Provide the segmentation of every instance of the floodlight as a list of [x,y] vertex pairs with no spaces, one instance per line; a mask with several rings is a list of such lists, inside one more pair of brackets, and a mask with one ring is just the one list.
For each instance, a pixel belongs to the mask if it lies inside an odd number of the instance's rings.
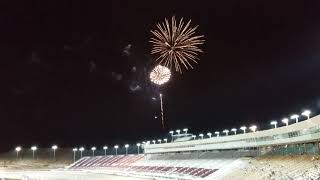
[[56,145],[52,145],[51,149],[53,150],[54,161],[56,158],[56,152],[55,152],[58,148],[58,146]]
[[195,141],[196,136],[197,135],[193,135],[191,136]]
[[82,152],[86,149],[84,147],[80,147],[79,149],[80,153],[80,157],[82,158]]
[[32,146],[31,149],[32,151],[36,151],[37,149],[37,147],[36,146]]
[[19,152],[23,149],[19,146],[15,148],[15,149],[17,156],[17,161],[19,158]]
[[275,126],[273,127],[276,128],[277,128],[277,121],[271,121],[270,124]]
[[208,131],[207,136],[209,136],[210,139],[212,135],[212,134],[213,133],[209,132]]
[[117,155],[117,149],[120,147],[117,145],[114,146],[115,150],[115,155]]
[[298,122],[299,115],[295,114],[294,114],[290,116],[290,119],[295,119],[297,124]]
[[227,130],[223,130],[223,133],[227,134],[225,135],[228,136],[229,130],[225,129]]
[[106,156],[106,152],[108,148],[108,146],[103,146],[103,148],[105,156]]
[[76,156],[76,152],[79,150],[77,148],[73,148],[72,150],[73,152],[73,157],[75,163]]
[[310,117],[311,111],[310,110],[306,110],[304,111],[303,111],[301,115],[308,117],[306,118],[309,119]]
[[231,131],[234,132],[234,135],[238,134],[237,133],[237,129],[236,128],[232,128]]
[[247,127],[245,126],[243,126],[239,128],[243,131],[243,132],[245,135]]
[[35,152],[37,149],[37,147],[36,146],[32,146],[31,148],[33,156],[33,160],[34,160]]
[[184,128],[183,130],[185,133],[186,134],[188,130],[188,128]]
[[126,156],[128,154],[128,150],[129,144],[125,144],[126,152]]
[[288,118],[283,118],[281,121],[287,125],[285,126],[288,126],[289,120]]
[[15,151],[19,152],[23,149],[19,146],[15,148]]
[[219,131],[215,131],[215,133],[217,136],[218,138],[220,133]]
[[254,132],[256,132],[257,126],[255,125],[253,125],[249,127],[250,130]]

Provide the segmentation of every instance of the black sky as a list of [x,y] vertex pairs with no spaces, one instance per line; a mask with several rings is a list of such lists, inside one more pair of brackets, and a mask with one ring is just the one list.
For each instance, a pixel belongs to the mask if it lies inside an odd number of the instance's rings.
[[[187,127],[195,133],[219,130],[255,123],[261,128],[269,128],[268,124],[271,119],[280,119],[294,112],[300,113],[306,107],[317,113],[320,107],[320,78],[319,74],[320,64],[320,2],[316,0],[306,1],[274,1],[266,0],[238,1],[234,0],[206,1],[107,1],[99,2],[98,1],[1,1],[0,20],[0,78],[1,82],[0,95],[0,151],[7,150],[18,144],[26,145],[37,144],[43,147],[55,142],[62,146],[87,145],[121,144],[162,137],[171,129]],[[168,129],[162,131],[160,120],[152,118],[159,115],[159,102],[151,99],[160,92],[149,83],[147,75],[153,63],[148,40],[150,36],[150,29],[154,28],[156,23],[174,15],[192,20],[194,25],[199,24],[198,34],[205,34],[204,53],[200,55],[200,63],[192,70],[182,74],[174,73],[171,82],[160,91],[164,94],[165,114]]]

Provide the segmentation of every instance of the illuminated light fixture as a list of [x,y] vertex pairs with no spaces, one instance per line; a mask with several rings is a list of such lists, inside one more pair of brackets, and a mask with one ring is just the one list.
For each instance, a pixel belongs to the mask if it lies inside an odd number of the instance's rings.
[[290,119],[295,119],[297,124],[298,122],[299,115],[295,114],[291,116],[290,115]]
[[108,146],[103,146],[103,149],[106,157],[106,152],[108,148]]
[[152,140],[153,144],[155,144],[157,142],[154,140]]
[[286,126],[288,126],[289,120],[288,118],[284,118],[281,120],[285,125],[286,123]]
[[171,130],[171,131],[168,132],[171,134],[171,142],[173,142],[173,137],[174,131]]
[[187,134],[188,128],[184,128],[183,131],[186,135]]
[[73,148],[72,150],[73,152],[73,157],[75,163],[76,156],[76,152],[79,150],[77,148]]
[[117,145],[114,146],[115,151],[115,155],[117,155],[117,149],[120,147]]
[[82,158],[82,154],[85,149],[84,147],[80,147],[79,149],[80,153],[80,158]]
[[54,160],[56,159],[56,151],[58,148],[58,146],[56,145],[52,145],[51,149],[53,150]]
[[213,133],[209,132],[208,131],[207,136],[209,136],[210,139],[212,135],[212,134]]
[[200,135],[199,133],[199,138],[200,136],[202,140],[204,135],[201,133]]
[[166,138],[162,140],[165,141],[163,142],[167,143],[167,139]]
[[245,126],[243,126],[239,128],[243,131],[243,132],[245,135],[247,127]]
[[128,154],[128,150],[129,144],[125,144],[126,154],[127,155]]
[[179,135],[181,131],[179,129],[175,131],[179,134],[177,135]]
[[249,128],[252,132],[256,132],[257,126],[255,125],[250,126]]
[[196,139],[196,135],[194,135],[190,136],[193,138],[194,141]]
[[36,146],[32,146],[31,148],[33,155],[33,161],[35,156],[35,150],[36,152],[37,148]]
[[217,136],[218,138],[220,133],[219,131],[215,131],[215,133]]
[[91,147],[92,153],[93,158],[95,154],[94,153],[96,149],[96,147],[92,147],[92,149]]
[[307,117],[307,119],[311,119],[310,118],[311,111],[310,110],[306,110],[304,111],[300,114]]
[[223,133],[227,134],[225,135],[228,136],[229,130],[223,130]]
[[237,133],[237,129],[236,128],[232,128],[231,131],[234,132],[234,135],[238,134]]
[[137,145],[138,154],[138,156],[140,152],[139,152],[141,144],[139,143],[135,144]]
[[17,154],[17,161],[19,158],[19,152],[23,149],[19,146],[15,148],[15,150]]
[[275,126],[273,127],[276,128],[277,128],[277,121],[271,121],[270,124],[271,125]]

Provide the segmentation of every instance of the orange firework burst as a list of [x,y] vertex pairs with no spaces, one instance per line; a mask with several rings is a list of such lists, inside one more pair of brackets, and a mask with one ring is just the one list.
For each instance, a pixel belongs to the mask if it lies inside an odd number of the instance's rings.
[[178,25],[174,16],[171,19],[171,26],[167,19],[165,19],[165,22],[157,24],[157,30],[151,30],[151,32],[154,36],[148,41],[152,43],[152,47],[151,54],[157,54],[158,56],[156,60],[160,62],[159,63],[171,68],[173,64],[176,71],[182,73],[181,64],[188,70],[189,67],[192,68],[191,61],[197,63],[198,58],[197,56],[199,52],[203,52],[198,46],[204,44],[203,35],[194,36],[196,30],[198,26],[190,27],[191,21],[190,19],[186,25],[182,17],[180,20]]

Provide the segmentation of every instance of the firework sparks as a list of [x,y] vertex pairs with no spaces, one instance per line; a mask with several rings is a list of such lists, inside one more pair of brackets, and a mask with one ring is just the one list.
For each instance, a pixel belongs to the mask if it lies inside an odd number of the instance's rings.
[[161,65],[157,65],[151,72],[150,74],[150,78],[151,82],[152,82],[158,85],[161,85],[169,81],[170,77],[171,77],[171,73],[169,69],[166,67]]
[[183,20],[183,18],[181,18],[178,24],[174,16],[171,19],[171,26],[167,19],[165,19],[165,22],[157,24],[157,30],[151,30],[151,32],[154,36],[148,41],[152,43],[152,47],[151,54],[157,54],[158,58],[155,60],[160,62],[159,63],[171,68],[173,64],[176,71],[182,72],[181,66],[183,65],[186,69],[193,68],[191,62],[197,63],[198,57],[197,58],[198,53],[203,52],[198,46],[204,44],[203,35],[194,36],[196,30],[198,26],[190,27],[191,21],[190,19],[187,24]]

